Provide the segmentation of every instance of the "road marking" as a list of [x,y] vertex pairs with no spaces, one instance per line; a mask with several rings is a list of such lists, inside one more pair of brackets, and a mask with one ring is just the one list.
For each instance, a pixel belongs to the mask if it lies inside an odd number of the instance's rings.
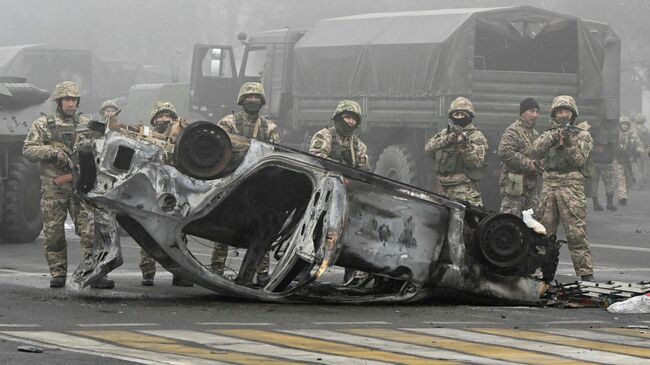
[[353,359],[348,357],[324,354],[316,352],[294,349],[235,338],[195,331],[187,331],[177,330],[171,331],[153,330],[139,332],[141,332],[164,337],[173,338],[178,340],[197,343],[206,346],[221,350],[230,350],[240,352],[256,354],[264,354],[270,356],[286,358],[296,361],[302,361],[312,363],[319,363],[337,365],[382,365],[387,363],[357,359]]
[[275,324],[273,323],[264,323],[266,322],[258,323],[251,323],[231,322],[198,322],[194,324],[201,325],[210,325],[231,326],[271,326]]
[[319,325],[391,325],[392,323],[393,322],[375,321],[359,321],[355,322],[353,321],[347,322],[343,321],[341,322],[337,322],[331,321],[333,322],[311,322],[312,324]]
[[463,325],[486,324],[495,324],[498,322],[478,321],[424,321],[421,323],[431,325],[442,325],[459,324]]
[[159,326],[159,324],[155,323],[100,323],[96,324],[77,324],[77,326],[86,328],[101,327],[127,327],[148,326]]
[[566,358],[557,357],[536,352],[489,344],[485,344],[436,336],[419,334],[390,329],[354,329],[345,331],[353,334],[396,341],[403,343],[413,344],[423,346],[448,350],[478,356],[482,356],[500,360],[518,363],[533,364],[585,364],[585,362],[567,360]]
[[210,331],[219,334],[235,337],[305,350],[345,356],[358,359],[364,359],[382,361],[393,363],[410,364],[453,364],[456,362],[452,362],[422,358],[410,355],[404,355],[391,352],[378,350],[336,342],[331,340],[321,340],[283,333],[270,331],[248,330],[234,330],[220,330]]
[[[511,364],[513,363],[491,359],[484,357],[469,355],[443,349],[435,349],[428,347],[394,341],[391,339],[381,339],[327,330],[288,330],[283,332],[309,337],[317,338],[323,340],[341,342],[353,345],[360,345],[369,348],[384,350],[388,349],[392,352],[402,353],[435,359],[440,359],[452,361],[469,362],[479,364],[488,364],[492,365],[503,364]],[[357,330],[364,331],[362,328]]]
[[603,248],[614,249],[630,251],[646,252],[650,252],[650,248],[641,247],[627,246],[612,245],[606,244],[602,244],[590,243],[589,246],[592,247]]
[[41,346],[45,344],[52,349],[52,347],[76,353],[80,353],[146,364],[201,365],[221,364],[218,362],[196,359],[190,357],[167,354],[121,347],[81,337],[58,332],[42,331],[37,332],[21,331],[4,331],[0,333],[7,336],[1,336],[7,340],[23,342],[27,341],[31,344],[37,346]]
[[288,362],[285,360],[258,355],[252,355],[228,351],[215,351],[203,348],[189,346],[177,341],[168,338],[124,331],[74,331],[75,334],[111,342],[129,348],[133,348],[143,350],[151,350],[162,353],[188,356],[199,359],[222,361],[229,363],[242,364],[299,364]]
[[638,329],[618,328],[599,328],[596,330],[612,333],[620,334],[622,335],[638,337],[650,339],[650,330],[644,329]]
[[650,347],[650,341],[643,339],[623,335],[603,333],[585,330],[563,329],[543,329],[542,332],[544,332],[556,335],[567,336],[591,340],[615,343],[623,345],[642,347]]
[[546,321],[536,322],[534,323],[541,324],[559,325],[566,324],[596,324],[609,323],[605,321],[595,320],[563,320],[561,321]]
[[37,324],[0,324],[0,327],[11,328],[28,328],[41,327],[41,325]]
[[[538,332],[521,330],[501,329],[492,329],[480,328],[473,331],[488,334],[510,337],[514,339],[529,340],[539,343],[547,343],[562,346],[570,346],[579,350],[583,351],[583,355],[589,356],[600,353],[597,358],[587,359],[590,361],[598,361],[610,363],[615,363],[628,364],[632,363],[637,364],[650,364],[650,360],[643,360],[637,357],[631,356],[650,357],[650,349],[585,340],[562,336],[554,335]],[[592,350],[585,352],[584,349]],[[617,353],[623,355],[615,355]]]

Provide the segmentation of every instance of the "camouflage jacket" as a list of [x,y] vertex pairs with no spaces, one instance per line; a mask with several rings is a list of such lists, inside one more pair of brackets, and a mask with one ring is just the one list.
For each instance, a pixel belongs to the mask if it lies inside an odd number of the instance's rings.
[[[281,142],[276,123],[263,117],[258,117],[254,120],[246,113],[243,111],[233,114],[229,114],[225,116],[217,122],[217,125],[230,134],[234,134],[263,141],[279,144]],[[258,134],[263,132],[261,130],[267,130],[264,136],[260,135],[254,136],[256,128],[258,130]],[[244,128],[251,131],[250,135],[244,135]],[[266,122],[266,128],[261,124]],[[255,125],[259,122],[259,125]]]
[[[367,153],[367,147],[358,137],[354,135],[347,137],[339,135],[334,127],[329,127],[321,130],[314,134],[310,144],[309,153],[316,156],[329,159],[346,164],[350,165],[361,170],[370,171]],[[350,160],[351,164],[341,159],[337,158],[336,153],[337,148],[345,152],[350,151]]]
[[650,146],[650,132],[647,127],[643,124],[637,124],[635,127],[636,133],[639,140],[643,146],[648,147]]
[[498,150],[497,155],[502,164],[502,169],[499,184],[503,186],[507,183],[507,177],[509,173],[524,175],[525,179],[525,187],[533,190],[536,186],[536,179],[537,173],[535,168],[532,164],[534,160],[530,158],[530,148],[533,142],[540,134],[532,126],[528,126],[520,117],[507,128],[502,135]]
[[[58,112],[49,116],[43,116],[34,121],[28,133],[23,145],[23,154],[29,161],[38,163],[43,181],[48,181],[58,176],[71,173],[69,169],[63,168],[57,165],[55,156],[58,150],[62,150],[71,156],[76,138],[76,128],[87,126],[89,119],[78,114],[71,118],[64,119]],[[63,133],[70,136],[68,141],[59,141],[59,136]],[[52,118],[53,123],[48,123],[48,118]]]
[[[583,181],[585,177],[584,171],[590,154],[593,147],[593,140],[589,131],[590,127],[588,122],[584,121],[577,124],[576,127],[581,131],[572,135],[570,145],[563,147],[566,153],[568,167],[568,171],[549,170],[545,160],[545,170],[543,174],[544,181],[565,182],[569,180]],[[530,156],[536,159],[547,159],[549,152],[553,147],[557,148],[560,143],[560,137],[563,132],[558,123],[551,119],[551,127],[540,135],[532,144]]]
[[[456,154],[461,160],[465,167],[476,169],[484,168],[486,161],[486,154],[488,150],[488,142],[484,135],[473,124],[469,124],[464,129],[468,136],[468,143],[462,144],[458,144],[456,139],[457,134],[449,132],[448,128],[444,129],[428,141],[425,147],[425,151],[430,154],[432,158],[438,162],[438,158],[443,150],[449,148],[454,147]],[[455,185],[472,182],[472,180],[464,173],[460,172],[448,175],[444,175],[438,174],[438,182],[442,185]]]
[[621,131],[619,133],[619,143],[615,150],[614,156],[617,162],[622,163],[629,163],[638,158],[642,155],[643,151],[643,147],[635,131],[631,129],[625,132]]

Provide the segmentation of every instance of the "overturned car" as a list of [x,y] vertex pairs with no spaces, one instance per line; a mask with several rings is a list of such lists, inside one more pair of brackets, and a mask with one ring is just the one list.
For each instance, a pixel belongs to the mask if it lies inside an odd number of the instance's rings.
[[[165,268],[206,288],[229,295],[273,302],[407,302],[455,294],[498,300],[529,303],[537,302],[555,275],[560,245],[554,239],[535,233],[514,215],[494,213],[379,176],[281,146],[229,135],[213,123],[196,121],[186,128],[174,146],[133,134],[110,130],[102,137],[81,142],[76,155],[79,168],[75,178],[76,189],[97,206],[98,231],[95,255],[82,263],[75,273],[75,282],[82,287],[121,264],[119,240],[113,218]],[[235,277],[215,273],[197,259],[188,247],[188,237],[195,237],[244,249],[246,253]],[[327,270],[335,266],[369,273],[363,285],[345,286]],[[253,283],[256,265],[268,251],[272,258],[270,281],[261,285]]]

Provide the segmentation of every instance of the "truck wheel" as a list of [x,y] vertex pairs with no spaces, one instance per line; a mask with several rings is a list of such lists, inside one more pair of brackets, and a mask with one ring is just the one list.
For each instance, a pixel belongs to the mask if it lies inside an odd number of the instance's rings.
[[415,166],[415,161],[408,147],[404,145],[390,145],[383,150],[378,159],[374,173],[407,184],[416,185],[418,176]]
[[33,242],[39,235],[43,227],[43,220],[40,205],[40,181],[39,174],[34,164],[30,163],[25,159],[19,156],[18,160],[10,165],[9,172],[4,188],[3,198],[4,204],[2,208],[2,227],[0,227],[0,237],[4,242],[21,243]]

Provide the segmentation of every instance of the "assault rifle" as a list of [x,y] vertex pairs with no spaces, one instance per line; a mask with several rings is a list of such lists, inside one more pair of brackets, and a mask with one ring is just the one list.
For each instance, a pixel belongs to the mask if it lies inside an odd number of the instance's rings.
[[556,128],[562,129],[562,134],[560,140],[560,146],[563,146],[565,143],[564,139],[566,135],[574,135],[580,132],[582,130],[581,129],[571,124],[571,122],[569,122],[562,124]]
[[448,130],[451,132],[455,132],[461,135],[464,143],[468,143],[470,142],[469,138],[467,134],[463,128],[453,123],[449,120],[448,119],[447,123],[450,129]]

